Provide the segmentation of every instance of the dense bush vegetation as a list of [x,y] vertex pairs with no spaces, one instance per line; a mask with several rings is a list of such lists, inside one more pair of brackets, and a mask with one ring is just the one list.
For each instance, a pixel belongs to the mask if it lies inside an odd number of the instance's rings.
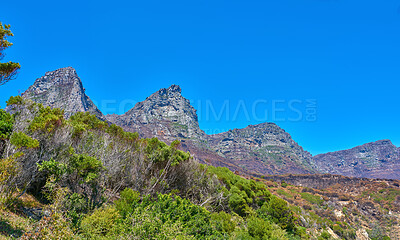
[[10,136],[13,128],[13,124],[14,120],[12,116],[8,113],[6,112],[2,109],[0,109],[0,141],[8,139]]
[[35,148],[39,147],[39,142],[31,137],[22,132],[15,132],[11,135],[10,139],[10,143],[17,147],[17,149],[22,147],[31,148]]

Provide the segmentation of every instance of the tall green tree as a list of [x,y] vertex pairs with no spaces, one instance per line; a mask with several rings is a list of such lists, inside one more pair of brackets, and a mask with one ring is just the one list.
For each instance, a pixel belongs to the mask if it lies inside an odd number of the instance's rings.
[[[15,78],[17,73],[20,68],[20,64],[19,63],[11,62],[12,61],[4,63],[0,63],[0,85],[2,85]],[[4,50],[9,47],[13,45],[12,43],[7,40],[7,37],[12,36],[13,36],[13,34],[10,29],[10,25],[6,25],[1,22],[0,23],[0,60],[1,60],[5,57]]]

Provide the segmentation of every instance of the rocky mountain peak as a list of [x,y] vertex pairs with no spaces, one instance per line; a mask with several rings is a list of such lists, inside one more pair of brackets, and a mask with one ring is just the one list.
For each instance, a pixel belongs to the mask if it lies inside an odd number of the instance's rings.
[[138,103],[130,110],[121,116],[111,115],[106,116],[111,121],[121,126],[124,126],[127,130],[136,131],[142,134],[142,136],[151,137],[156,136],[167,141],[178,138],[178,139],[183,138],[182,139],[195,137],[201,139],[203,138],[204,132],[200,130],[198,122],[198,117],[195,109],[191,106],[190,101],[182,96],[180,86],[176,85],[172,85],[168,88],[163,88],[154,93],[143,101]]
[[148,97],[147,96],[146,100],[151,99],[169,99],[173,100],[178,98],[179,99],[184,99],[182,95],[181,94],[182,90],[180,86],[178,85],[173,84],[168,88],[163,88],[154,93]]
[[71,67],[67,67],[65,68],[61,68],[50,72],[46,72],[45,75],[37,79],[22,95],[23,98],[32,100],[45,106],[49,106],[53,108],[60,108],[65,110],[65,114],[67,118],[77,112],[90,112],[105,121],[105,117],[86,94],[81,81],[75,69]]
[[400,148],[398,148],[389,140],[386,139],[368,143],[349,149],[317,155],[313,157],[318,169],[322,172],[339,174],[347,176],[380,178],[399,178],[400,172]]

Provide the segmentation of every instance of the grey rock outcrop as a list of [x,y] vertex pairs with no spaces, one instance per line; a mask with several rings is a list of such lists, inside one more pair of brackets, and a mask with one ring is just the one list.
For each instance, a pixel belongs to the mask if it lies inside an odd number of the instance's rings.
[[42,77],[37,79],[22,95],[23,98],[32,100],[45,106],[49,106],[53,108],[59,108],[64,109],[66,118],[68,118],[76,112],[89,112],[96,115],[100,119],[105,120],[105,116],[101,112],[94,104],[90,98],[85,94],[85,90],[83,87],[82,82],[78,76],[75,69],[71,67],[66,67],[54,71],[48,72]]
[[311,154],[305,151],[293,140],[289,134],[275,124],[271,123],[266,123],[248,127],[243,129],[237,129],[214,135],[207,135],[200,129],[196,110],[191,106],[189,101],[182,96],[180,86],[172,85],[168,89],[163,88],[153,94],[142,102],[137,103],[132,109],[122,115],[106,115],[108,120],[122,127],[126,130],[138,132],[143,137],[157,137],[169,143],[176,139],[181,140],[183,149],[191,152],[200,162],[207,163],[217,166],[225,166],[234,171],[251,174],[305,173],[313,173]]
[[400,149],[393,145],[390,140],[380,140],[378,141],[364,144],[350,149],[322,154],[317,155],[313,157],[318,170],[324,173],[338,174],[346,176],[374,178],[400,179]]
[[262,123],[257,125],[251,125],[243,129],[236,129],[226,132],[210,136],[210,145],[217,153],[226,158],[236,162],[240,165],[242,165],[253,172],[261,174],[299,173],[310,173],[315,172],[311,153],[306,151],[293,140],[290,135],[274,123]]
[[181,94],[181,89],[178,85],[173,85],[168,88],[161,89],[150,96],[143,101],[138,103],[129,111],[122,115],[106,115],[107,119],[112,122],[125,128],[126,130],[138,132],[143,137],[158,137],[165,141],[170,142],[176,139],[193,139],[201,141],[205,139],[205,133],[199,128],[198,117],[194,108],[190,105],[190,101],[184,98]]

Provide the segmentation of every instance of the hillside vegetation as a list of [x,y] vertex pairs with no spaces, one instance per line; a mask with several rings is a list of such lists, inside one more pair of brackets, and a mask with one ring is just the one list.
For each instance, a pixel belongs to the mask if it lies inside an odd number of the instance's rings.
[[[118,126],[100,120],[94,115],[78,112],[66,120],[62,109],[46,107],[20,97],[12,97],[8,102],[11,114],[0,109],[0,205],[0,239],[93,239],[331,239],[336,238],[353,239],[364,230],[374,239],[385,239],[393,226],[397,226],[399,191],[382,186],[376,193],[372,188],[358,194],[359,199],[372,198],[372,204],[365,204],[369,209],[365,210],[354,203],[356,196],[342,195],[332,195],[332,190],[323,191],[274,182],[259,178],[252,178],[236,175],[228,169],[199,164],[191,158],[190,154],[180,150],[180,141],[173,141],[169,146],[156,138],[142,139],[135,133],[126,132]],[[372,222],[366,222],[371,213],[369,210],[376,211]],[[341,206],[338,201],[350,203]]]

